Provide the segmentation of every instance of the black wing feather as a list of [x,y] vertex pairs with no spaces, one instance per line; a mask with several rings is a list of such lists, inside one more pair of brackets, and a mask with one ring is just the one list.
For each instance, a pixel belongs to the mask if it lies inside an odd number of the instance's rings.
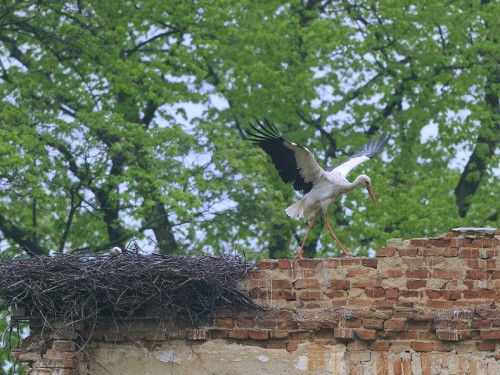
[[[269,155],[281,178],[284,182],[293,184],[293,189],[307,193],[313,188],[313,182],[305,180],[300,173],[294,151],[285,145],[291,143],[282,136],[274,124],[270,123],[266,118],[263,122],[256,120],[257,126],[250,123],[253,132],[246,130],[247,137],[250,141],[263,149]],[[297,147],[303,147],[299,145]]]

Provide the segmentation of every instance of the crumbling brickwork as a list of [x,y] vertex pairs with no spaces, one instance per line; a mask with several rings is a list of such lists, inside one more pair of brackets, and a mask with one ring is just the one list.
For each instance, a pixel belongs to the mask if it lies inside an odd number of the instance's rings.
[[[213,325],[196,329],[164,327],[152,317],[124,325],[106,324],[90,333],[75,326],[76,336],[61,338],[34,328],[33,333],[45,337],[44,345],[28,346],[34,338],[27,338],[24,349],[15,351],[14,355],[21,360],[30,362],[33,369],[30,374],[135,374],[139,367],[143,373],[202,374],[258,374],[262,373],[315,374],[500,374],[500,232],[457,231],[435,238],[397,239],[388,241],[387,247],[378,250],[374,259],[366,257],[292,260],[286,259],[264,260],[240,282],[239,287],[267,310],[234,313],[230,310],[220,311]],[[85,347],[85,357],[79,349],[78,336],[90,338]]]

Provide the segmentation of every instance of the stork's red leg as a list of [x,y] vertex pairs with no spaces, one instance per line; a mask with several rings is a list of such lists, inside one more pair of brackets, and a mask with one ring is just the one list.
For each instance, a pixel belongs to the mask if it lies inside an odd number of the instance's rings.
[[347,256],[354,256],[354,254],[349,253],[344,247],[333,231],[329,223],[328,212],[325,210],[324,214],[325,216],[326,227],[327,229],[333,237],[341,249],[344,255]]
[[319,216],[320,214],[320,212],[318,212],[314,218],[311,221],[308,226],[308,228],[302,243],[300,248],[296,254],[295,258],[299,258],[303,259],[303,258],[302,254],[305,243],[309,233],[315,222]]

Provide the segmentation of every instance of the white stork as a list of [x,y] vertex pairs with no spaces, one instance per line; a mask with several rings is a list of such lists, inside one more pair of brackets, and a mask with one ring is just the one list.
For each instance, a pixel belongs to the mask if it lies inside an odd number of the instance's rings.
[[348,192],[361,185],[367,188],[369,195],[377,207],[377,202],[371,184],[371,179],[362,173],[351,183],[346,178],[349,172],[358,165],[374,157],[380,153],[388,142],[388,136],[384,132],[378,141],[371,140],[359,150],[341,162],[326,169],[321,168],[310,151],[306,148],[284,138],[277,129],[275,125],[266,120],[262,123],[257,120],[257,126],[250,124],[254,132],[247,131],[248,139],[260,147],[269,154],[283,182],[293,184],[293,189],[305,193],[304,197],[289,207],[285,211],[290,217],[308,220],[317,212],[311,221],[296,257],[302,258],[302,254],[305,242],[311,229],[321,212],[323,212],[327,229],[333,237],[345,255],[352,256],[344,247],[333,231],[329,223],[328,212],[328,206],[343,194]]

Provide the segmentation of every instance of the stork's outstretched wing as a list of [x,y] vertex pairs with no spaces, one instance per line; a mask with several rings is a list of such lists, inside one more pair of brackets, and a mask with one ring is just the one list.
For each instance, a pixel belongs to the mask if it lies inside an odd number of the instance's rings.
[[271,156],[272,161],[278,171],[280,176],[285,183],[292,183],[295,190],[307,193],[312,189],[313,183],[324,171],[315,160],[314,157],[308,149],[284,138],[273,124],[266,119],[262,122],[256,120],[257,125],[249,124],[254,132],[246,131],[249,140],[260,147]]
[[378,140],[371,140],[366,144],[358,151],[349,156],[348,158],[339,163],[327,168],[327,171],[333,171],[338,172],[345,176],[353,169],[360,164],[377,156],[384,148],[388,142],[389,139],[387,134],[384,132]]

